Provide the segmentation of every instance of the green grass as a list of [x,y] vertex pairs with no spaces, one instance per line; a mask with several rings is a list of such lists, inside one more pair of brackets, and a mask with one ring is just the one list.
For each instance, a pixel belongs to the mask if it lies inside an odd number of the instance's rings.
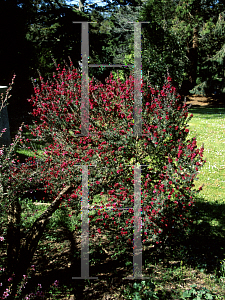
[[190,109],[194,116],[190,122],[190,136],[192,137],[197,136],[197,141],[198,149],[204,142],[204,157],[206,157],[207,161],[203,168],[201,169],[198,182],[195,182],[197,188],[204,183],[204,186],[202,192],[202,196],[206,197],[207,201],[212,202],[225,203],[225,108],[204,108],[202,107],[198,109]]

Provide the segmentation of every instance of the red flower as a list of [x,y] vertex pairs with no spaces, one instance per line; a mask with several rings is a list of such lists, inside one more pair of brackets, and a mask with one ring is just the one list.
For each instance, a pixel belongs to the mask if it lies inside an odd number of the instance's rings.
[[182,150],[181,149],[178,153],[178,157],[179,159],[182,153]]

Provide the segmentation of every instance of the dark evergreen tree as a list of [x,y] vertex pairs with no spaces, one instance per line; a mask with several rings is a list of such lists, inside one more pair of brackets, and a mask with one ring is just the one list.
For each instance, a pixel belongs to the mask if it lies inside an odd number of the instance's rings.
[[149,0],[140,13],[139,21],[149,21],[148,24],[143,25],[143,49],[144,49],[142,57],[143,63],[143,72],[148,78],[153,85],[162,86],[165,78],[169,72],[175,82],[180,83],[180,79],[184,71],[185,61],[185,52],[181,46],[177,38],[176,32],[172,29],[176,6],[176,2],[169,0],[163,0],[157,1],[153,0]]
[[[224,69],[225,63],[225,35],[224,37],[225,29],[225,13],[223,12],[219,14],[216,24],[212,22],[205,24],[200,37],[201,42],[205,44],[206,46],[200,53],[204,59],[200,61],[202,66],[199,76],[199,80],[194,88],[191,93],[203,95],[210,95],[214,94],[218,97],[221,93],[225,93],[225,73]],[[209,46],[214,44],[214,47]]]

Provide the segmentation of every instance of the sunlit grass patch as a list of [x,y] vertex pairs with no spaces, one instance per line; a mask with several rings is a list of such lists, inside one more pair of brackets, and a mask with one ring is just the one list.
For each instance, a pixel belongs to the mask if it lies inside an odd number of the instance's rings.
[[195,181],[195,184],[197,188],[204,183],[204,186],[201,195],[206,197],[208,201],[214,201],[218,200],[219,202],[224,203],[225,201],[225,121],[225,109],[221,108],[205,108],[202,107],[198,109],[189,109],[193,114],[193,118],[189,123],[190,133],[190,137],[197,136],[197,145],[199,149],[204,142],[204,157],[207,161],[199,173],[199,180]]

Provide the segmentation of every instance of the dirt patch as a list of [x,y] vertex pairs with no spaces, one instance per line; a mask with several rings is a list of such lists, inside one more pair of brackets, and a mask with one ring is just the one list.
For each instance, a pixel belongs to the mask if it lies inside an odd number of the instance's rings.
[[224,109],[225,105],[225,95],[221,95],[216,97],[215,95],[210,96],[206,97],[207,96],[193,95],[189,95],[187,96],[186,97],[186,103],[189,104],[187,105],[192,104],[192,106],[210,107],[223,107]]

